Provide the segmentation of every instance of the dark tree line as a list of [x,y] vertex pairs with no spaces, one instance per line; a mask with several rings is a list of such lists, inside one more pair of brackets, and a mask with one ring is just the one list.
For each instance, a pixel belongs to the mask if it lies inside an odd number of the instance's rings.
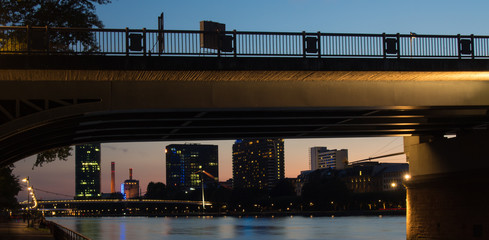
[[102,5],[110,3],[110,0],[31,0],[27,1],[13,0],[2,0],[0,8],[0,25],[25,25],[38,26],[61,27],[77,27],[88,28],[95,27],[102,28],[103,26],[102,22],[95,13],[96,5]]
[[18,205],[17,200],[15,197],[21,189],[18,178],[12,174],[12,166],[5,167],[1,168],[0,169],[0,211],[4,211],[10,209],[15,209]]

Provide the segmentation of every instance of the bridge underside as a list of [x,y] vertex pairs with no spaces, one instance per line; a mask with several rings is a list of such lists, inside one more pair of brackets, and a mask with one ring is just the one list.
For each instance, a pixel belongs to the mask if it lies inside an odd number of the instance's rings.
[[[20,132],[3,141],[2,148],[3,159],[14,159],[31,155],[41,150],[59,146],[95,142],[175,141],[180,140],[204,140],[250,138],[258,137],[303,138],[338,137],[406,136],[421,135],[442,136],[446,134],[456,134],[461,132],[487,128],[487,106],[475,106],[473,107],[407,107],[385,108],[340,108],[300,109],[235,109],[221,110],[211,109],[195,111],[189,110],[162,111],[160,110],[116,111],[96,112],[70,116],[45,122],[27,131]],[[15,146],[23,146],[22,151]]]
[[[453,71],[445,70],[455,65],[453,61],[413,61],[330,59],[262,59],[174,58],[135,58],[86,57],[26,56],[0,57],[4,60],[12,59],[0,71],[0,165],[11,163],[46,149],[66,145],[94,142],[154,141],[232,139],[251,137],[270,137],[293,138],[395,136],[440,136],[487,129],[489,104],[489,72],[478,69],[488,63],[461,65]],[[66,66],[74,66],[79,70],[68,70]],[[403,71],[410,66],[417,71]]]

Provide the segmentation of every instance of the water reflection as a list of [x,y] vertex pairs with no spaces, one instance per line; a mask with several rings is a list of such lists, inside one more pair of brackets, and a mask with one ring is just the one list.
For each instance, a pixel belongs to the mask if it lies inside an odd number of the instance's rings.
[[305,217],[297,217],[291,218],[285,217],[265,218],[245,217],[241,218],[233,217],[219,217],[211,218],[183,217],[177,218],[167,217],[153,218],[141,217],[131,217],[78,218],[65,217],[49,219],[75,230],[95,240],[100,239],[116,240],[121,239],[135,239],[139,240],[152,239],[194,239],[198,240],[213,239],[262,239],[273,240],[298,239],[405,239],[405,227],[406,221],[405,217],[386,217],[382,218],[374,217],[317,217],[313,218]]
[[121,240],[125,240],[126,238],[126,229],[125,222],[121,222],[119,226],[120,226],[120,238]]

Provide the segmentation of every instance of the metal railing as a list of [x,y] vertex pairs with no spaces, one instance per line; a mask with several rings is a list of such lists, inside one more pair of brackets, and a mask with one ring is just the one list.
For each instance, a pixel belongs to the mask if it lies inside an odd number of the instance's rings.
[[176,56],[210,56],[227,57],[250,56],[285,57],[332,57],[353,58],[357,57],[382,58],[489,58],[489,36],[457,35],[378,34],[356,34],[289,32],[240,32],[236,31],[216,32],[169,30],[127,29],[50,28],[46,27],[12,26],[0,26],[0,54],[43,54],[56,55],[63,54],[94,55],[159,56],[163,55]]
[[81,234],[63,226],[51,221],[46,221],[47,225],[50,230],[52,235],[53,235],[54,239],[58,240],[89,240],[91,239]]

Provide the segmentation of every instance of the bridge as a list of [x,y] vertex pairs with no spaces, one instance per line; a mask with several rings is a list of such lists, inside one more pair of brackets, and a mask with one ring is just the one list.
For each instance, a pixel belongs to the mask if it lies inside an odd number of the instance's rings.
[[[489,181],[485,176],[489,164],[486,160],[488,146],[489,72],[489,36],[435,35],[298,33],[210,32],[165,30],[35,28],[31,27],[2,27],[0,36],[15,36],[15,41],[3,37],[0,43],[0,164],[7,164],[46,149],[65,145],[94,142],[191,140],[196,139],[232,139],[252,137],[310,138],[315,137],[404,136],[405,149],[412,177],[406,184],[408,190],[407,239],[429,238],[463,239],[489,236],[489,221],[485,215],[489,210],[484,198],[489,192],[486,187]],[[75,41],[60,46],[51,36],[88,34],[96,39],[94,45],[86,46]],[[204,38],[210,38],[215,44],[211,46],[201,45]],[[445,135],[457,136],[449,139]]]
[[[203,211],[201,209],[202,204],[209,206],[213,205],[209,202],[182,200],[167,200],[145,199],[91,199],[89,200],[39,200],[38,203],[37,210],[46,212],[46,214],[59,215],[71,215],[100,216],[119,215],[152,214],[156,215],[175,214],[180,214]],[[29,206],[32,204],[23,201],[22,206]]]

